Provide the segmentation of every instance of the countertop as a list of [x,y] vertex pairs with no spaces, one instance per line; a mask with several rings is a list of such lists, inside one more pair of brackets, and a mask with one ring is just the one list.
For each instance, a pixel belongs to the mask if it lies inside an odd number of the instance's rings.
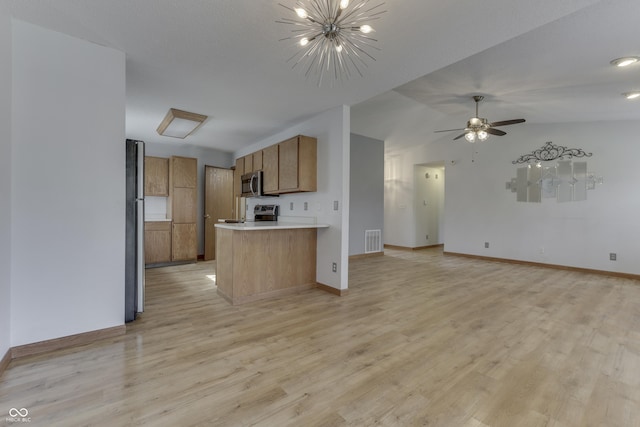
[[326,224],[304,223],[300,223],[285,221],[287,222],[279,221],[262,221],[258,222],[230,223],[219,222],[215,224],[215,227],[232,230],[243,231],[268,230],[300,229],[313,228],[327,228],[330,226]]

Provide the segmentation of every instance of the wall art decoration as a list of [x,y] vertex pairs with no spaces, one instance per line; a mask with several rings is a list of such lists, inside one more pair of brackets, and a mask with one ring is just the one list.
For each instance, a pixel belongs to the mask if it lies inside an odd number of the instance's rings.
[[[529,202],[540,203],[543,198],[554,198],[559,202],[583,201],[587,199],[587,190],[594,190],[597,184],[603,184],[603,178],[595,173],[587,171],[587,163],[583,161],[572,162],[572,158],[591,157],[593,153],[588,153],[581,149],[555,145],[551,142],[547,142],[544,146],[528,154],[520,156],[513,164],[528,164],[517,168],[516,178],[512,178],[506,185],[507,189],[516,194],[516,200],[520,202]],[[541,162],[548,162],[557,160],[555,165],[543,166]]]
[[558,159],[570,159],[576,157],[591,157],[593,153],[588,153],[581,149],[577,148],[568,148],[564,146],[558,146],[549,141],[542,147],[528,154],[522,155],[516,160],[512,161],[513,164],[519,164],[544,161],[550,161]]

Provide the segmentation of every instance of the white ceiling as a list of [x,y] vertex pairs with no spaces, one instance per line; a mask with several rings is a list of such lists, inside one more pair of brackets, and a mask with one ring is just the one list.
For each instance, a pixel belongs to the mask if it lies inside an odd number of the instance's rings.
[[[619,93],[640,88],[640,66],[627,70],[616,70],[607,63],[616,56],[640,55],[640,26],[635,22],[640,15],[640,3],[636,0],[540,0],[536,1],[478,0],[386,0],[386,13],[374,25],[381,50],[365,70],[365,75],[331,87],[318,87],[286,62],[295,47],[277,40],[288,36],[289,27],[274,22],[290,13],[276,1],[236,0],[7,0],[14,17],[127,53],[127,137],[153,142],[176,142],[181,140],[160,136],[154,131],[170,107],[207,115],[211,118],[184,143],[232,151],[276,133],[315,114],[341,104],[352,105],[352,131],[384,140],[389,128],[401,123],[402,108],[418,103],[434,113],[424,119],[430,130],[462,126],[474,110],[470,94],[483,93],[487,99],[480,112],[491,121],[523,117],[532,122],[640,118],[640,101],[631,108]],[[292,5],[295,0],[279,0],[284,4]]]

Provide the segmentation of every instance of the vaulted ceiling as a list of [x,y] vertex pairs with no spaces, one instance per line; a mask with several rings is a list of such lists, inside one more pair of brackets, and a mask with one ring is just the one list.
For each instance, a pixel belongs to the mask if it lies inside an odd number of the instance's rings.
[[[343,104],[352,106],[352,131],[383,139],[402,109],[418,103],[432,113],[424,119],[429,130],[457,127],[473,113],[472,94],[481,93],[487,97],[481,111],[492,120],[524,117],[533,122],[640,119],[640,101],[631,108],[619,93],[640,88],[640,67],[616,71],[608,62],[622,55],[640,55],[640,27],[634,22],[640,14],[640,2],[629,0],[584,0],[558,1],[466,0],[450,2],[435,0],[386,0],[386,13],[374,24],[380,50],[360,77],[330,86],[319,87],[286,62],[296,48],[288,42],[279,40],[289,35],[289,28],[275,22],[290,13],[276,1],[234,0],[8,0],[7,4],[15,18],[127,53],[126,136],[157,143],[181,141],[158,135],[155,130],[170,106],[210,116],[209,120],[183,143],[234,151],[326,109]],[[290,6],[295,0],[279,0]]]

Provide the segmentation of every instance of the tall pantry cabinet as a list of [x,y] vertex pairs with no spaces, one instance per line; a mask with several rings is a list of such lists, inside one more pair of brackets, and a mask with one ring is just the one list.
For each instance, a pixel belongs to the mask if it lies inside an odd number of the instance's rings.
[[172,220],[172,261],[196,261],[197,257],[197,159],[174,156],[170,158],[169,177],[169,193],[168,212]]

